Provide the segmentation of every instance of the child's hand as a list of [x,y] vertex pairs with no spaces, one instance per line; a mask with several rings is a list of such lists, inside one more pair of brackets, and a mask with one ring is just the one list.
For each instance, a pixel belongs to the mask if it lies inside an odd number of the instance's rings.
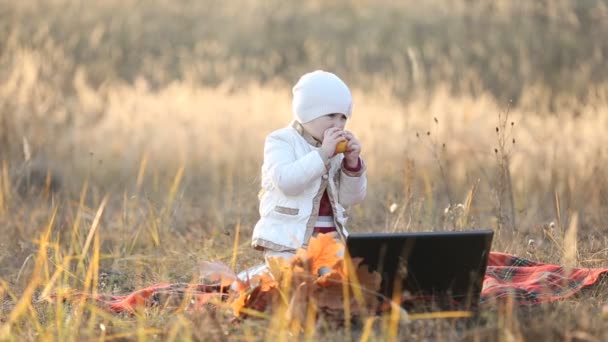
[[336,146],[340,141],[344,141],[346,132],[339,128],[335,127],[334,128],[330,128],[325,131],[323,141],[320,149],[324,154],[327,158],[331,158],[336,154],[335,149],[336,151]]
[[348,141],[347,150],[344,155],[346,162],[349,167],[357,167],[361,151],[361,145],[359,141],[352,132],[348,131],[344,131],[344,136]]

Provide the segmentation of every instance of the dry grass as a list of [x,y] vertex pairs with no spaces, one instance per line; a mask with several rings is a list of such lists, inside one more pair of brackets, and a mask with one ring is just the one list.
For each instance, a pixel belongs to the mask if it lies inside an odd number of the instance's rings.
[[[268,56],[253,57],[206,42],[200,64],[189,64],[193,77],[185,77],[169,67],[180,51],[161,45],[165,55],[155,55],[147,32],[142,49],[129,48],[135,41],[120,39],[143,30],[142,18],[172,11],[171,3],[159,0],[146,11],[128,0],[83,10],[83,21],[61,19],[61,9],[78,12],[74,2],[48,1],[47,15],[27,4],[7,6],[10,20],[1,33],[11,37],[0,51],[0,254],[1,338],[77,340],[95,337],[137,339],[240,339],[287,338],[287,332],[270,330],[266,320],[250,320],[237,327],[207,313],[167,314],[153,308],[134,317],[114,316],[87,305],[46,304],[36,301],[43,294],[68,288],[105,293],[123,293],[160,281],[195,281],[200,260],[219,259],[240,269],[257,263],[261,256],[248,246],[250,232],[257,218],[257,196],[263,139],[267,133],[290,122],[289,88],[284,83],[311,65],[338,65],[312,56],[306,61],[288,60],[291,67],[281,72],[259,63]],[[493,249],[571,266],[607,266],[608,176],[604,169],[608,161],[608,90],[600,73],[593,86],[573,89],[573,97],[547,90],[567,77],[557,72],[554,84],[537,85],[534,74],[521,72],[520,96],[503,121],[509,103],[496,98],[503,84],[471,77],[474,91],[455,94],[453,85],[443,72],[433,76],[433,87],[423,87],[405,102],[398,94],[413,87],[395,88],[400,72],[367,73],[371,68],[362,57],[340,70],[354,79],[355,114],[348,126],[361,138],[370,181],[368,197],[362,205],[351,209],[353,231],[405,231],[492,228],[497,232]],[[552,339],[607,340],[608,326],[600,311],[607,298],[603,283],[578,298],[539,307],[517,308],[507,305],[486,308],[477,321],[423,320],[400,324],[400,337],[418,339]],[[117,7],[135,12],[135,19],[101,29],[125,33],[106,36],[87,23],[105,23]],[[388,322],[383,318],[353,327],[352,337],[384,338]],[[260,7],[246,3],[270,18],[293,18],[293,9],[277,6]],[[314,338],[342,339],[348,332],[320,327]],[[107,49],[112,64],[87,52],[95,41]],[[18,18],[34,14],[51,24],[30,27]],[[235,65],[249,65],[250,83],[227,77],[244,71]],[[220,5],[215,19],[234,14],[239,6]],[[214,47],[235,57],[234,65],[218,52],[218,59],[204,58]],[[553,13],[579,13],[560,2]],[[600,63],[589,59],[580,66],[585,70],[595,70]],[[428,65],[441,65],[442,55],[432,55]],[[180,34],[176,20],[167,19],[166,26]],[[366,16],[388,8],[379,6],[357,15]],[[141,54],[128,58],[120,54],[129,49]],[[482,1],[471,18],[482,18]],[[196,75],[219,76],[208,83]],[[506,7],[497,17],[521,9]],[[453,13],[465,13],[458,0]],[[193,4],[192,17],[204,10]],[[304,18],[312,20],[317,3]],[[27,141],[29,160],[22,156]],[[522,64],[532,56],[522,52]],[[261,46],[278,46],[271,39]],[[492,75],[508,70],[497,67]]]

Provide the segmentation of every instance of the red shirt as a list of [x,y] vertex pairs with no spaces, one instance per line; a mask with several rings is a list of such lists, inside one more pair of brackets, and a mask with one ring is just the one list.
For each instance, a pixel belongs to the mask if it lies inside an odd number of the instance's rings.
[[[330,200],[328,194],[327,190],[325,190],[321,198],[319,208],[318,216],[333,216],[333,212]],[[348,171],[352,172],[356,172],[360,171],[362,166],[360,158],[357,165],[355,168],[349,168],[344,160],[343,163],[343,167]],[[332,231],[335,231],[335,227],[315,227],[315,231],[324,233]]]

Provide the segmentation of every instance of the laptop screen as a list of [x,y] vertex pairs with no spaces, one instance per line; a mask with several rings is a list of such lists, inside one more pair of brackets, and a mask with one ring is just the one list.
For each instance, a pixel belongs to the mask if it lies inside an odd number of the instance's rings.
[[493,230],[475,230],[471,231],[443,232],[350,234],[347,239],[347,251],[350,256],[363,258],[362,265],[367,265],[371,271],[377,271],[382,275],[381,294],[386,298],[392,298],[394,293],[399,293],[406,304],[410,299],[413,304],[435,305],[442,309],[470,309],[477,306],[493,237]]

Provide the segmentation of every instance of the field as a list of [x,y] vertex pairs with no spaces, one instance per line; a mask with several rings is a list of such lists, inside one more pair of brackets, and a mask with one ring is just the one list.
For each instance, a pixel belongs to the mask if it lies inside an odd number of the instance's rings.
[[[273,329],[266,319],[252,319],[237,325],[207,313],[167,313],[153,308],[136,316],[110,315],[93,307],[41,302],[40,296],[70,288],[95,293],[122,294],[159,282],[196,282],[201,260],[220,260],[238,270],[257,264],[262,255],[249,247],[250,232],[258,217],[257,203],[264,136],[291,121],[290,88],[301,73],[319,68],[335,71],[352,87],[355,100],[353,118],[347,125],[361,140],[369,178],[368,196],[362,204],[350,209],[350,230],[382,232],[481,229],[495,229],[493,250],[569,266],[607,267],[608,259],[608,67],[608,3],[604,1],[432,1],[418,2],[312,1],[300,7],[281,1],[108,1],[34,0],[0,4],[0,225],[0,338],[12,340],[56,339],[227,340],[291,338],[287,331]],[[479,321],[405,320],[399,324],[398,339],[481,340],[608,340],[608,286],[603,282],[572,299],[534,307],[486,306]],[[330,330],[320,327],[311,338],[335,340],[360,337],[363,328]],[[390,338],[380,318],[372,330],[372,339]]]

